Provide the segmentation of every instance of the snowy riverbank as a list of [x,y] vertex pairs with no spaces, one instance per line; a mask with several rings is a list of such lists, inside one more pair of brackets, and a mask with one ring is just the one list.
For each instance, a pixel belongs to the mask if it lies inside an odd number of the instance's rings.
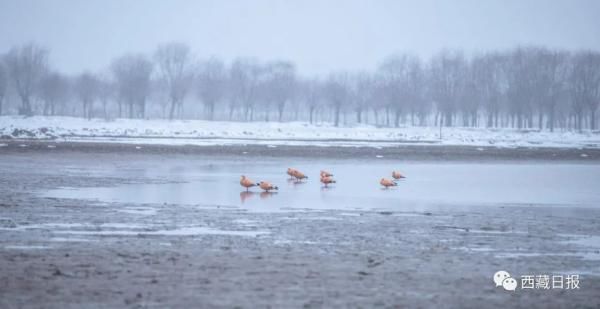
[[134,143],[182,145],[186,144],[199,145],[241,144],[341,146],[369,146],[378,147],[395,146],[399,144],[424,144],[512,147],[555,147],[600,148],[600,134],[589,132],[580,133],[561,131],[528,131],[508,129],[464,128],[459,127],[443,128],[441,140],[439,134],[439,128],[427,127],[380,128],[370,125],[358,125],[346,127],[335,127],[330,124],[319,124],[313,125],[303,122],[289,122],[285,123],[204,121],[200,120],[176,120],[172,121],[159,119],[148,120],[122,119],[107,121],[100,119],[89,120],[72,117],[42,117],[0,116],[0,138],[5,139],[52,139],[87,142],[92,141],[99,142],[104,141]]

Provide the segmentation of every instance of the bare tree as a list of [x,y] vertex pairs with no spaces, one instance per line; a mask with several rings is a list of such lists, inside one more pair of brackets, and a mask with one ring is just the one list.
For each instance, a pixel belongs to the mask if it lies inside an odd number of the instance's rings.
[[266,85],[272,99],[276,104],[278,113],[278,121],[282,121],[284,111],[286,103],[293,98],[294,94],[296,78],[295,67],[291,62],[278,61],[267,64],[265,70],[269,72],[269,77]]
[[8,77],[6,72],[1,62],[0,63],[0,115],[2,115],[3,109],[3,104],[6,93],[8,81]]
[[180,116],[185,97],[192,83],[193,77],[192,65],[193,61],[189,47],[185,44],[181,43],[170,43],[159,46],[155,53],[155,59],[158,65],[161,76],[164,80],[167,86],[171,103],[169,118],[173,120],[176,108],[180,110]]
[[32,43],[23,46],[12,48],[5,57],[5,62],[8,69],[9,76],[13,81],[17,92],[21,100],[22,105],[19,109],[19,114],[29,116],[33,115],[33,110],[31,104],[31,97],[39,81],[46,71],[47,63],[47,59],[48,51]]
[[115,78],[118,97],[119,102],[125,102],[128,106],[128,113],[130,118],[134,118],[134,107],[137,107],[137,116],[145,118],[146,100],[150,92],[151,77],[153,66],[151,62],[143,55],[127,55],[119,58],[114,61],[111,68]]
[[379,67],[378,74],[382,83],[383,98],[385,101],[384,105],[386,114],[386,125],[390,126],[390,113],[393,109],[395,113],[395,126],[398,127],[401,114],[406,107],[408,100],[407,96],[408,90],[408,82],[407,78],[408,74],[409,55],[397,54],[386,59]]
[[407,89],[408,108],[410,112],[411,120],[411,125],[415,125],[415,116],[419,117],[419,125],[425,125],[425,119],[430,110],[430,102],[426,97],[426,77],[424,69],[420,59],[416,57],[411,57],[408,64]]
[[473,76],[475,79],[476,85],[479,89],[480,98],[487,114],[486,127],[498,127],[505,87],[503,65],[505,57],[499,53],[487,53],[485,54],[476,56],[472,59],[471,66]]
[[68,79],[59,73],[55,72],[47,74],[41,79],[39,87],[39,95],[44,103],[43,114],[46,115],[56,115],[56,110],[57,104],[60,104],[66,101],[69,93],[69,83]]
[[212,58],[201,63],[199,73],[197,80],[198,85],[197,90],[197,94],[204,104],[209,120],[214,120],[215,105],[225,98],[227,83],[227,74],[225,66],[223,62],[216,58]]
[[348,73],[342,72],[344,73],[335,73],[330,75],[328,80],[324,88],[324,92],[333,108],[334,116],[334,126],[338,127],[339,125],[341,112],[344,105],[347,101],[349,92],[348,88],[349,80]]
[[229,114],[229,118],[232,119],[233,113],[236,106],[243,106],[244,110],[243,112],[245,121],[252,121],[253,117],[254,108],[258,95],[259,85],[261,81],[261,76],[264,72],[263,67],[254,59],[241,58],[234,61],[230,69],[230,77],[229,90],[231,97]]
[[323,86],[319,80],[315,78],[310,79],[297,81],[297,92],[300,98],[304,105],[308,110],[309,117],[309,121],[311,124],[314,123],[314,117],[316,112],[321,108],[323,101]]
[[577,115],[577,126],[580,131],[582,130],[583,109],[587,108],[589,111],[590,127],[593,131],[596,127],[596,113],[600,99],[600,53],[588,51],[577,53],[573,59],[573,67],[571,77],[571,84],[574,102],[574,108]]
[[432,58],[430,65],[430,84],[432,96],[436,104],[441,117],[440,122],[447,126],[452,126],[453,121],[453,117],[456,111],[458,102],[460,100],[464,85],[464,75],[466,71],[466,62],[462,53],[454,51],[443,51]]
[[85,72],[78,76],[75,83],[75,91],[78,97],[82,104],[83,117],[88,119],[92,119],[92,112],[94,101],[98,98],[99,92],[99,81],[97,77],[91,73]]
[[98,93],[97,91],[98,98],[102,106],[102,111],[104,119],[109,120],[108,108],[108,104],[110,100],[114,99],[115,95],[115,85],[110,80],[103,76],[99,76],[98,79]]
[[568,61],[569,57],[568,53],[560,51],[552,51],[544,49],[537,56],[539,75],[539,92],[538,96],[539,112],[539,128],[543,129],[543,115],[545,112],[548,116],[548,126],[553,132],[556,120],[556,111],[560,98],[564,95],[566,88],[569,65]]
[[473,61],[465,69],[461,77],[463,79],[462,84],[463,85],[462,90],[459,96],[458,107],[461,111],[462,124],[464,127],[473,126],[473,127],[477,126],[479,108],[484,95],[484,90],[480,82],[482,73]]
[[360,72],[355,75],[351,77],[351,87],[350,89],[353,103],[354,110],[356,114],[356,120],[359,124],[363,122],[363,115],[365,115],[367,110],[373,99],[373,93],[374,91],[372,78],[370,74],[366,72]]

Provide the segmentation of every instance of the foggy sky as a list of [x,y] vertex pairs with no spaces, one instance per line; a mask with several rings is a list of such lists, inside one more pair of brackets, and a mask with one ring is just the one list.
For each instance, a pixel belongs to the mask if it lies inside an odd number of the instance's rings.
[[152,52],[159,43],[175,41],[188,42],[199,58],[217,55],[229,61],[237,56],[253,56],[262,60],[283,59],[295,61],[301,73],[312,74],[344,69],[351,70],[372,69],[385,57],[395,52],[406,51],[426,57],[444,48],[458,48],[470,52],[484,50],[509,48],[517,45],[536,44],[569,49],[600,49],[600,1],[526,0],[400,1],[326,1],[241,0],[235,1],[87,0],[0,0],[0,53],[6,52],[11,46],[32,41],[50,48],[50,60],[53,66],[68,73],[78,73],[85,69],[100,70],[105,68],[113,58],[127,52]]

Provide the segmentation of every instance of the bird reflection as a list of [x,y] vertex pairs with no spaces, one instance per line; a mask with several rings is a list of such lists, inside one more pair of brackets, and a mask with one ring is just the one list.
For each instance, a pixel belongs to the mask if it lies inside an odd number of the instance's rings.
[[276,192],[268,192],[264,191],[266,192],[261,192],[260,194],[260,198],[264,200],[265,199],[267,199],[271,197],[276,194],[278,193]]
[[288,184],[295,186],[304,184],[307,183],[301,180],[293,179],[289,179],[287,180]]
[[248,199],[255,195],[256,194],[255,192],[247,191],[244,191],[240,192],[240,198],[242,203],[243,203]]

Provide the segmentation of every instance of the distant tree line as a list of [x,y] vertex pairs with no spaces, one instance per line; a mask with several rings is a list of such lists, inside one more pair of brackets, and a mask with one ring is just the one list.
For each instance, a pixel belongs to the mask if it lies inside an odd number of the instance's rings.
[[130,54],[119,57],[103,72],[85,72],[75,76],[68,76],[50,67],[48,61],[49,50],[34,44],[14,47],[0,57],[0,114],[39,115],[67,115],[89,118],[152,118],[251,121],[286,121],[333,122],[335,126],[354,123],[366,123],[381,126],[450,126],[535,129],[597,130],[597,112],[600,101],[600,52],[582,51],[571,52],[540,47],[520,47],[505,51],[485,52],[468,57],[459,51],[442,51],[426,61],[410,54],[394,54],[383,61],[371,72],[334,72],[326,76],[299,76],[294,63],[287,61],[260,62],[251,58],[238,58],[228,64],[217,58],[197,59],[187,44],[169,43],[159,46],[153,54]]

